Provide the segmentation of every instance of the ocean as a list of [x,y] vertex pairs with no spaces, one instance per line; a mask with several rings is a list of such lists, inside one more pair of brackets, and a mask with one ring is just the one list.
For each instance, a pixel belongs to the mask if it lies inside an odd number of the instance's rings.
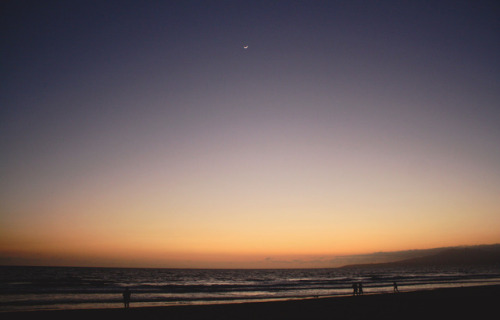
[[97,268],[63,267],[22,267],[2,266],[0,270],[0,312],[26,310],[105,308],[123,308],[122,293],[127,286],[132,292],[131,307],[229,303],[311,298],[333,296],[352,295],[352,283],[362,283],[365,294],[393,292],[393,281],[397,282],[400,291],[410,291],[436,288],[493,284],[500,284],[500,269],[490,267],[380,268],[338,269],[296,269],[240,270],[198,269]]

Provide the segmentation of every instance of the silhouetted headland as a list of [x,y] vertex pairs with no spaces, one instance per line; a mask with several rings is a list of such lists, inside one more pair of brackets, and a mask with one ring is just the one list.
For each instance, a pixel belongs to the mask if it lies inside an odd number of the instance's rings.
[[422,257],[408,259],[392,262],[365,264],[353,264],[344,266],[340,268],[385,267],[412,267],[435,266],[500,266],[500,245],[490,245],[488,246],[484,246],[446,249],[434,254]]

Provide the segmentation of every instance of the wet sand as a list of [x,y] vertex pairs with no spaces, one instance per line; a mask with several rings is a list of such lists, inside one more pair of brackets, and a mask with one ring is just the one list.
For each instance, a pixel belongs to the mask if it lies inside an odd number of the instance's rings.
[[500,300],[500,285],[453,288],[384,294],[365,294],[365,296],[324,298],[271,302],[226,304],[220,305],[156,307],[134,307],[132,301],[130,309],[63,310],[2,313],[1,318],[6,319],[46,319],[50,320],[69,319],[135,319],[139,320],[154,319],[163,319],[167,320],[176,319],[255,319],[259,320],[268,319],[415,319],[438,319],[490,317],[497,313]]

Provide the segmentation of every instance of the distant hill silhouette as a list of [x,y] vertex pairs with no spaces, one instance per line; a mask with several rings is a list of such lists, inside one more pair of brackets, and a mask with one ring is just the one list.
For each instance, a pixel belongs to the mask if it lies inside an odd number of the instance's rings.
[[402,267],[425,266],[477,266],[481,265],[496,266],[500,266],[500,244],[494,245],[486,245],[471,247],[461,247],[445,249],[439,252],[427,256],[402,260],[393,262],[365,264],[354,264],[344,266],[340,268],[385,267]]

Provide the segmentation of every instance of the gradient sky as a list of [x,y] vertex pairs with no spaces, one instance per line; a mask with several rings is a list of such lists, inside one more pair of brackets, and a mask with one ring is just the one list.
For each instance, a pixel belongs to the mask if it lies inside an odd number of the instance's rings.
[[497,1],[1,1],[0,171],[0,264],[186,267],[252,267],[311,266],[339,255],[500,242],[500,9]]

